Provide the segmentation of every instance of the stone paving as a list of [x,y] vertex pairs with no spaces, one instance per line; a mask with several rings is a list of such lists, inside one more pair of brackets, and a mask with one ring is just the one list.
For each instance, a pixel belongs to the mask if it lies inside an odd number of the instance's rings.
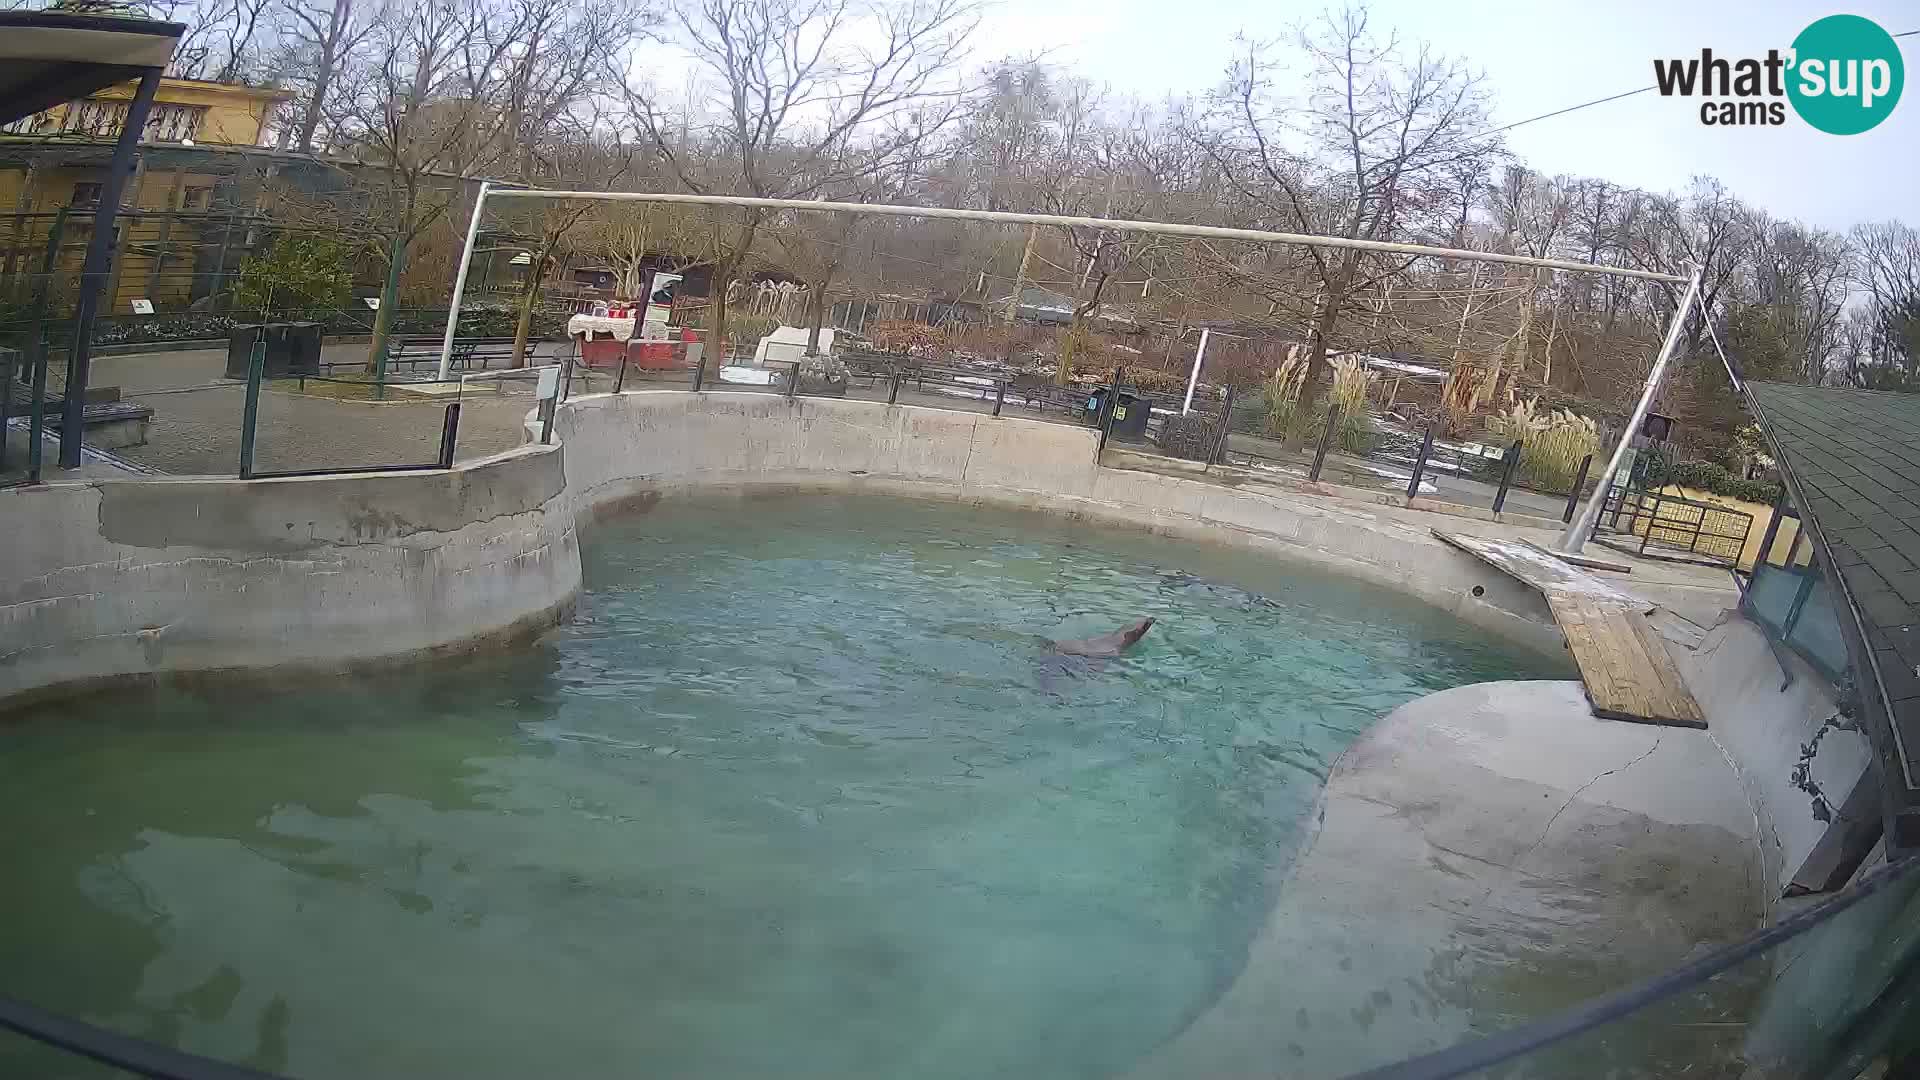
[[[261,398],[255,448],[255,468],[262,471],[432,462],[437,458],[444,410],[449,399],[393,391],[385,402],[346,400],[326,394],[336,389],[324,383],[275,380],[267,384]],[[245,391],[242,383],[224,378],[225,354],[221,349],[104,357],[95,362],[91,384],[118,387],[124,400],[138,402],[154,409],[146,445],[119,450],[119,456],[172,475],[232,475],[237,473]],[[504,393],[483,382],[464,393],[456,456],[463,461],[519,446],[522,420],[532,406],[531,383],[514,384]],[[323,360],[348,364],[364,355],[365,346],[341,345],[323,349]]]

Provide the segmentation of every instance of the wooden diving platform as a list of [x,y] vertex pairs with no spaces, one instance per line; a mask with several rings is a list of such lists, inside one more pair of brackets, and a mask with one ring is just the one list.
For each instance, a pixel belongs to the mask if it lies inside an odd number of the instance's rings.
[[1578,666],[1593,713],[1601,718],[1696,728],[1707,727],[1701,708],[1687,689],[1661,635],[1646,618],[1655,605],[1634,597],[1530,544],[1462,535],[1433,529],[1433,536],[1542,592]]

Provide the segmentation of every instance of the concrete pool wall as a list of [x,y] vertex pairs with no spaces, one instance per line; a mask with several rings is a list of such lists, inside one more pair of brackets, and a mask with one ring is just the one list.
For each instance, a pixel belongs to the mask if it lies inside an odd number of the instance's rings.
[[174,674],[270,668],[337,669],[364,662],[401,660],[543,628],[562,616],[582,583],[576,536],[558,447],[528,447],[447,471],[268,479],[141,479],[65,483],[0,491],[0,513],[10,525],[0,564],[0,701],[13,704],[62,692]]
[[690,394],[664,391],[582,397],[566,403],[556,417],[556,439],[565,445],[568,486],[583,517],[639,499],[682,492],[794,488],[863,491],[948,499],[1070,514],[1194,539],[1235,544],[1321,566],[1411,594],[1487,630],[1556,657],[1564,656],[1563,640],[1539,594],[1434,539],[1421,514],[1233,488],[1175,476],[1097,466],[1097,434],[1090,429],[1029,419],[858,401],[745,393]]
[[0,552],[0,705],[154,677],[259,669],[327,671],[474,647],[557,621],[582,586],[575,525],[628,504],[678,492],[801,489],[864,490],[1062,512],[1291,557],[1414,594],[1477,625],[1555,656],[1563,646],[1546,606],[1533,592],[1432,539],[1418,513],[1228,488],[1205,482],[1095,465],[1096,434],[1087,429],[1021,418],[876,403],[744,393],[645,392],[578,397],[559,408],[554,445],[534,445],[441,470],[263,479],[194,478],[87,480],[0,491],[0,516],[13,530]]

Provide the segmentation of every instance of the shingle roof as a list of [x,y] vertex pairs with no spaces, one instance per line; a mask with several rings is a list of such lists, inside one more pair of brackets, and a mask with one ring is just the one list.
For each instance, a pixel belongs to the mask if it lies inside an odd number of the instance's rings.
[[[1891,705],[1891,748],[1911,793],[1920,786],[1920,630],[1920,395],[1750,382],[1746,385],[1762,422],[1794,479],[1803,514],[1814,518],[1830,549],[1837,569],[1860,612],[1870,648]],[[1860,656],[1853,657],[1856,682],[1868,678]]]

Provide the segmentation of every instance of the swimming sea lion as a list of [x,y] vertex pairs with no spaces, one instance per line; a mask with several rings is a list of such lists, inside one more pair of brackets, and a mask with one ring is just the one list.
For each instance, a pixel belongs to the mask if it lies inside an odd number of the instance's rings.
[[1121,629],[1107,634],[1085,639],[1070,639],[1051,642],[1053,651],[1065,655],[1102,658],[1117,657],[1143,637],[1156,621],[1148,616]]

